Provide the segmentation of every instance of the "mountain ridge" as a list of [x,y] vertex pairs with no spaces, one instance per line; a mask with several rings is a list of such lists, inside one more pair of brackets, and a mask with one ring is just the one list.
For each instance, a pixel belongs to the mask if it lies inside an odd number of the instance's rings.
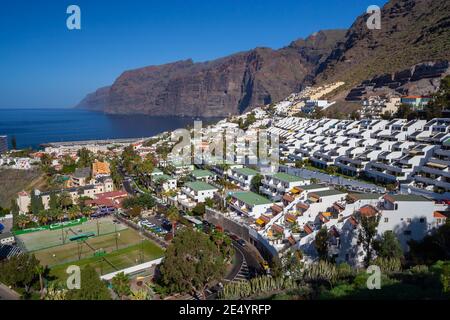
[[279,49],[261,47],[237,53],[211,61],[196,63],[190,59],[158,66],[152,66],[126,71],[108,88],[103,88],[89,95],[77,106],[117,114],[129,114],[138,113],[155,115],[218,116],[225,116],[243,113],[259,105],[280,101],[293,92],[301,90],[304,86],[341,81],[347,83],[336,92],[336,96],[346,96],[343,91],[348,91],[363,81],[379,75],[390,74],[406,69],[423,62],[450,60],[450,0],[391,0],[384,5],[381,11],[381,30],[369,30],[366,25],[369,14],[363,14],[358,17],[348,30],[324,30],[316,32],[305,39],[298,39]]

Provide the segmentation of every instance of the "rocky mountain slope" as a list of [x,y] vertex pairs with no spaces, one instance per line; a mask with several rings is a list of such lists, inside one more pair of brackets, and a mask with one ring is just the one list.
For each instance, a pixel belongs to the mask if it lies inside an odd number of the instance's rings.
[[350,86],[375,76],[400,71],[422,62],[441,60],[450,60],[450,0],[390,0],[381,10],[381,30],[369,30],[366,25],[369,14],[358,17],[347,33],[344,41],[338,44],[331,54],[319,67],[316,74],[316,79],[318,83],[336,80],[344,81]]
[[224,116],[241,113],[257,105],[266,104],[282,99],[291,93],[299,90],[306,79],[315,69],[318,63],[325,60],[337,42],[342,40],[345,34],[345,30],[328,30],[318,32],[304,40],[300,39],[281,49],[259,48],[250,51],[239,53],[209,62],[195,63],[191,60],[181,61],[158,66],[152,66],[124,72],[110,88],[103,88],[87,96],[77,107],[103,111],[113,114],[145,114],[161,116],[166,115],[207,116]]
[[381,30],[369,30],[366,25],[368,15],[359,16],[348,31],[338,30],[321,31],[307,38],[294,41],[287,47],[277,50],[262,48],[236,54],[209,62],[195,63],[191,60],[181,61],[160,66],[152,66],[124,72],[111,87],[101,89],[85,98],[77,107],[98,110],[103,110],[108,113],[133,114],[204,116],[225,116],[244,112],[258,105],[276,102],[309,84],[321,84],[344,80],[346,84],[336,95],[340,97],[346,97],[349,90],[366,80],[407,69],[419,63],[450,60],[450,0],[391,0],[381,10]]

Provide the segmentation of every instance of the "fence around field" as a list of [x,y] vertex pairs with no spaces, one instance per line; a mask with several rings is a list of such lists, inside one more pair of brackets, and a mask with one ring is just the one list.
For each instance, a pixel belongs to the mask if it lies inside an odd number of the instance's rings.
[[15,236],[32,233],[37,232],[39,232],[49,230],[57,230],[74,226],[80,225],[88,221],[89,220],[85,217],[77,219],[63,222],[61,222],[55,223],[50,225],[42,226],[34,228],[30,228],[21,230],[17,230],[12,232]]
[[149,269],[153,266],[160,264],[162,262],[163,258],[159,258],[151,261],[124,269],[114,272],[101,276],[102,281],[103,280],[111,280],[115,276],[118,274],[123,272],[126,275],[134,275],[145,270]]
[[[48,249],[72,243],[72,241],[69,241],[69,237],[80,233],[93,232],[97,235],[91,239],[115,233],[116,230],[121,231],[127,229],[126,225],[115,226],[111,218],[105,218],[107,219],[91,220],[83,219],[83,222],[79,223],[74,223],[56,226],[51,229],[46,229],[39,232],[26,232],[16,236],[16,240],[21,243],[21,247],[30,252]],[[75,229],[82,229],[82,231],[78,232],[80,230],[73,230],[74,227],[79,227]]]

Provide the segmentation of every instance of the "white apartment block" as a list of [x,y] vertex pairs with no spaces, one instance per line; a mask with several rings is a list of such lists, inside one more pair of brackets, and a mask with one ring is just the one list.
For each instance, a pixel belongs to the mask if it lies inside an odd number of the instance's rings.
[[309,181],[299,177],[285,173],[277,173],[273,175],[265,175],[260,188],[260,193],[264,194],[273,201],[280,201],[285,193],[288,192],[295,187],[304,185],[309,183]]
[[250,190],[251,182],[253,178],[254,177],[259,174],[259,172],[255,170],[245,167],[241,168],[235,168],[231,169],[231,174],[228,175],[229,180],[238,187],[243,190]]

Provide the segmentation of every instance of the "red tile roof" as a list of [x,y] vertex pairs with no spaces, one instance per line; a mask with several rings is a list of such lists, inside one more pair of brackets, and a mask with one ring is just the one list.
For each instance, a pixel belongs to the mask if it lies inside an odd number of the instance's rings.
[[276,224],[273,224],[272,226],[272,230],[275,232],[279,233],[283,233],[284,232],[284,228]]
[[434,218],[438,218],[445,219],[448,217],[441,212],[437,211],[436,210],[433,214]]
[[313,229],[307,224],[305,224],[303,230],[304,228],[304,231],[308,234],[309,234],[313,233]]
[[284,200],[288,202],[293,202],[295,200],[294,197],[291,196],[287,194],[286,193],[283,197],[283,201]]
[[378,214],[378,210],[372,206],[371,205],[368,205],[361,207],[359,210],[360,215],[364,217],[372,217],[377,215]]

